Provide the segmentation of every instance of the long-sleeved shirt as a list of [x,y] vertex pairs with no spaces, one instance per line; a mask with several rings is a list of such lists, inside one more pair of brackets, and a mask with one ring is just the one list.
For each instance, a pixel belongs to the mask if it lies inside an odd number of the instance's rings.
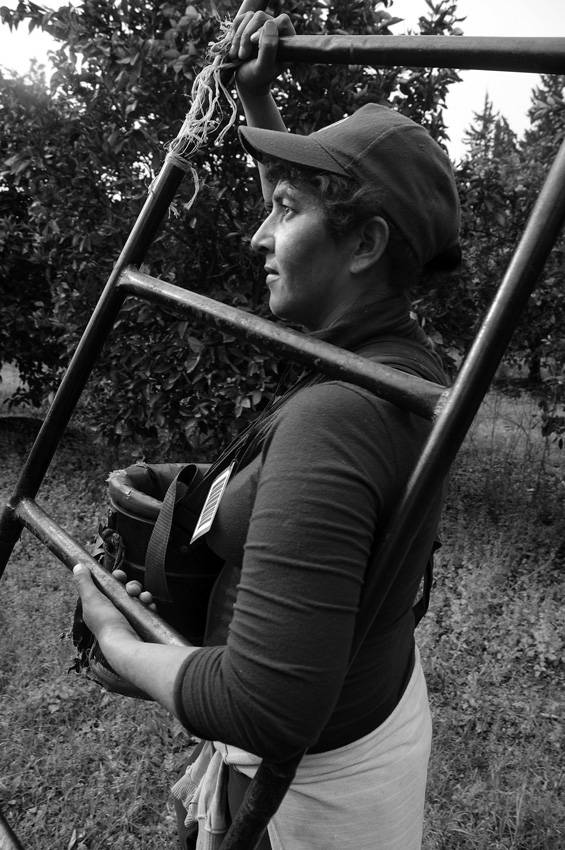
[[[390,590],[385,594],[368,636],[349,667],[357,617],[364,604],[363,587],[370,568],[384,588],[386,580],[370,557],[401,494],[429,430],[430,423],[351,384],[328,380],[297,391],[278,411],[259,454],[230,480],[208,539],[208,546],[226,562],[210,599],[206,646],[189,656],[176,682],[176,704],[184,724],[200,737],[229,743],[271,760],[284,760],[309,747],[312,752],[334,749],[363,736],[381,724],[398,702],[412,670],[414,647],[413,603],[435,538],[440,509],[440,497],[431,500],[426,517]],[[445,380],[437,360],[415,323],[408,319],[403,298],[363,312],[361,327],[337,334],[354,350],[441,383]]]

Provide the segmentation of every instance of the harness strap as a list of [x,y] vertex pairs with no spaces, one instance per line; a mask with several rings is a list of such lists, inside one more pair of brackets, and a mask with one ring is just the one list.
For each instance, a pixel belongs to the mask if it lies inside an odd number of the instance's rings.
[[180,469],[171,482],[164,497],[160,511],[154,525],[147,547],[145,559],[145,586],[154,596],[163,601],[172,602],[168,586],[165,567],[167,550],[170,539],[175,507],[192,488],[199,483],[198,479],[201,474],[195,464],[189,463]]

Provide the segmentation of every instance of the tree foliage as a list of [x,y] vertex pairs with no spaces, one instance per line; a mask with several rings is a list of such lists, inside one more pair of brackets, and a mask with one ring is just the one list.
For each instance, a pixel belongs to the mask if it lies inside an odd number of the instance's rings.
[[48,161],[62,136],[65,141],[65,122],[57,106],[52,103],[40,81],[30,81],[27,85],[16,79],[0,79],[0,120],[4,129],[0,141],[0,158],[5,164],[0,196],[0,275],[3,282],[2,320],[0,324],[0,362],[15,361],[26,378],[27,386],[25,394],[32,403],[39,404],[44,397],[49,379],[49,366],[57,363],[62,353],[61,332],[53,313],[50,267],[38,260],[36,247],[57,224],[45,219],[35,232],[28,224],[37,211],[37,204],[32,191],[19,192],[20,175],[27,170],[36,172],[38,182],[45,179],[36,157],[33,143],[25,144],[26,139],[43,138],[46,145],[44,156]]
[[[494,110],[491,100],[486,95],[482,111],[476,114],[465,138],[467,152],[456,171],[462,205],[463,264],[460,271],[433,282],[417,304],[432,334],[457,363],[467,351],[513,257],[533,207],[559,148],[565,137],[565,76],[544,76],[532,95],[529,113],[530,127],[520,141],[503,116]],[[562,236],[552,250],[506,353],[505,362],[512,373],[523,374],[523,379],[538,396],[543,413],[542,429],[545,434],[556,434],[558,441],[565,428],[563,405],[565,394],[565,344],[562,329],[565,322],[564,259],[564,240]]]
[[437,338],[457,362],[468,349],[501,281],[522,228],[524,219],[523,188],[520,181],[520,168],[517,138],[504,118],[494,111],[492,103],[486,95],[482,111],[474,114],[474,120],[465,137],[468,154],[458,166],[456,173],[461,203],[461,240],[463,248],[463,263],[461,268],[455,273],[433,281],[420,300],[420,307]]
[[[84,326],[164,157],[164,145],[176,135],[187,108],[190,88],[218,31],[218,16],[233,16],[240,3],[143,2],[88,0],[50,12],[30,0],[21,0],[14,12],[2,9],[2,18],[12,26],[39,27],[52,34],[60,45],[51,57],[54,69],[47,89],[37,73],[22,81],[2,80],[2,109],[13,110],[16,95],[21,116],[2,146],[0,187],[24,209],[18,223],[22,253],[42,282],[44,298],[36,320],[51,347],[37,349],[40,362],[31,365],[17,348],[9,349],[3,332],[3,358],[15,360],[37,401],[35,377],[41,373],[45,390],[56,381]],[[137,439],[142,454],[151,442],[198,454],[214,448],[231,434],[232,424],[253,414],[272,398],[280,374],[277,360],[210,328],[169,315],[143,303],[128,300],[87,389],[85,411],[107,437]],[[194,158],[203,183],[196,204],[186,213],[193,186],[185,180],[170,216],[150,249],[147,260],[150,273],[246,309],[264,310],[262,272],[249,252],[249,237],[262,213],[255,172],[241,150],[235,130],[230,132],[220,147],[211,145]],[[369,101],[388,102],[425,124],[440,142],[447,138],[441,112],[449,86],[459,78],[452,70],[350,68],[310,64],[284,73],[276,94],[289,128],[303,132],[338,119]],[[290,0],[284,6],[302,33],[360,32],[390,35],[397,20],[388,9],[389,0],[338,0],[326,7],[312,0]],[[423,33],[449,34],[457,24],[455,2],[427,0],[428,11],[418,25]],[[28,296],[12,306],[10,315],[30,310]],[[3,270],[16,260],[7,251],[2,256]],[[277,14],[284,5],[277,0],[271,10]]]
[[[565,338],[563,331],[565,324],[565,235],[558,239],[546,264],[542,277],[531,298],[523,325],[523,329],[535,358],[534,367],[542,383],[541,403],[544,414],[544,432],[562,435],[565,431]],[[561,146],[565,143],[565,75],[543,75],[540,84],[533,90],[529,112],[530,126],[523,140],[520,151],[523,168],[523,181],[531,201],[535,199]]]
[[[493,112],[491,103],[486,98],[484,112],[476,117],[476,123],[467,133],[468,156],[462,170],[466,181],[463,195],[466,206],[468,261],[480,273],[486,262],[481,256],[488,257],[489,274],[483,277],[483,284],[501,281],[519,240],[557,150],[560,134],[553,113],[557,90],[563,95],[563,82],[556,77],[544,78],[552,91],[552,119],[543,126],[530,109],[531,128],[520,143],[504,117]],[[556,352],[548,347],[548,340],[562,324],[564,319],[565,299],[557,284],[556,264],[562,268],[561,248],[557,245],[550,259],[511,342],[507,357],[516,364],[522,364],[532,385],[540,385],[542,378]],[[532,94],[532,102],[547,102],[548,93],[543,86]]]

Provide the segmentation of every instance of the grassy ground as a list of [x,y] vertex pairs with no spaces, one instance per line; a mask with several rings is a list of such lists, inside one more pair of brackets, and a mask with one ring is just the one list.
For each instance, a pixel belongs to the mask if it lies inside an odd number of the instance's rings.
[[[535,428],[535,406],[528,400],[491,395],[486,402],[454,470],[444,521],[431,610],[419,631],[434,717],[435,731],[425,835],[425,850],[555,850],[565,845],[560,716],[563,691],[563,603],[565,454],[544,444]],[[26,532],[16,547],[0,587],[0,806],[28,850],[160,850],[174,846],[174,817],[167,797],[169,786],[181,771],[190,742],[178,724],[154,706],[104,694],[94,685],[67,670],[74,655],[69,640],[62,636],[69,626],[76,598],[66,571]],[[125,462],[98,451],[88,440],[71,434],[64,440],[39,499],[82,543],[91,538],[104,511],[104,479],[108,470]],[[0,486],[0,503],[9,495],[31,435],[23,422],[0,423],[0,452],[4,473]]]

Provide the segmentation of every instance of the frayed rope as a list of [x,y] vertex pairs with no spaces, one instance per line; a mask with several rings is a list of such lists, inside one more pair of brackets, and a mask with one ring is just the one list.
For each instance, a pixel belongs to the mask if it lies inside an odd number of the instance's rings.
[[[226,62],[226,58],[232,39],[232,26],[230,20],[220,23],[220,35],[218,41],[209,46],[205,66],[195,78],[191,91],[191,105],[177,136],[167,147],[167,159],[172,161],[178,167],[191,172],[195,188],[193,196],[184,209],[189,210],[198,195],[200,184],[197,173],[190,161],[196,152],[204,147],[211,136],[215,135],[214,144],[218,146],[237,119],[237,106],[233,97],[223,82],[222,73],[237,68],[237,63]],[[219,129],[225,117],[221,102],[223,96],[229,108],[229,115],[223,129]]]

